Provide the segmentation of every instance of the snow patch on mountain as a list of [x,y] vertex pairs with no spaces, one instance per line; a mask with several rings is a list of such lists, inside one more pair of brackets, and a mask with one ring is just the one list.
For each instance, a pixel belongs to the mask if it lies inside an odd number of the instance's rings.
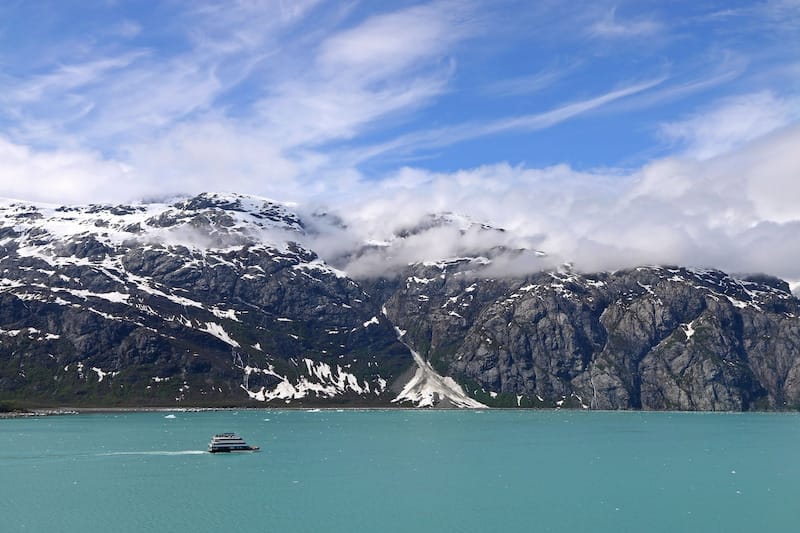
[[143,203],[128,205],[96,205],[69,207],[46,204],[0,199],[0,227],[12,228],[19,242],[20,254],[41,257],[69,256],[57,246],[67,240],[92,238],[102,245],[115,247],[131,241],[166,246],[181,246],[194,249],[230,249],[246,243],[259,243],[283,250],[304,231],[300,219],[282,205],[267,199],[247,195],[206,193],[189,199],[173,203]]
[[93,371],[97,374],[98,378],[98,383],[103,381],[106,376],[114,377],[120,373],[118,372],[106,372],[101,369],[102,368],[95,367],[91,367],[92,372]]
[[687,341],[692,338],[692,337],[695,333],[694,324],[694,320],[693,322],[685,324],[681,324],[680,326],[682,327],[684,332],[686,336]]
[[[279,399],[289,402],[313,396],[317,398],[331,398],[345,394],[354,393],[361,395],[371,394],[378,395],[384,392],[387,382],[378,375],[372,380],[372,384],[366,380],[359,382],[357,377],[353,374],[345,371],[340,365],[336,365],[335,369],[327,363],[304,358],[299,368],[300,374],[295,380],[277,373],[272,365],[262,368],[254,367],[249,365],[241,367],[244,377],[241,387],[251,399],[263,402]],[[278,378],[279,382],[271,387],[263,386],[255,390],[251,390],[249,380],[252,374],[260,374]]]
[[418,407],[433,407],[441,403],[452,403],[455,407],[466,408],[486,408],[487,406],[468,396],[460,385],[453,378],[440,376],[428,362],[423,359],[420,354],[409,348],[417,365],[415,373],[411,380],[405,385],[400,393],[392,402],[397,403],[409,402]]
[[204,324],[206,325],[196,328],[200,330],[208,333],[228,344],[237,348],[241,345],[236,341],[226,332],[222,326],[216,323],[212,322],[208,322]]

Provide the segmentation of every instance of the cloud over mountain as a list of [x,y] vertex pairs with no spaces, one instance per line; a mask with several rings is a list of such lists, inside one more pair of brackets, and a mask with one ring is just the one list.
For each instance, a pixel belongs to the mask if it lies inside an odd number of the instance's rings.
[[[763,271],[800,281],[800,246],[794,236],[799,221],[797,180],[800,107],[797,61],[784,44],[798,37],[796,4],[781,1],[716,12],[712,6],[683,5],[677,11],[625,2],[527,5],[440,1],[376,6],[306,2],[203,2],[189,6],[168,3],[152,13],[130,3],[53,10],[50,17],[36,17],[25,4],[0,8],[8,20],[30,21],[26,35],[0,34],[0,43],[17,54],[7,57],[0,83],[0,196],[58,203],[125,202],[209,191],[235,191],[295,202],[303,212],[335,215],[339,223],[319,229],[315,249],[363,276],[412,262],[494,250],[499,271],[519,272],[568,261],[585,270],[610,269],[644,263],[676,263],[745,271]],[[425,225],[427,216],[448,213],[467,218],[473,225]],[[364,241],[375,245],[354,255]]]

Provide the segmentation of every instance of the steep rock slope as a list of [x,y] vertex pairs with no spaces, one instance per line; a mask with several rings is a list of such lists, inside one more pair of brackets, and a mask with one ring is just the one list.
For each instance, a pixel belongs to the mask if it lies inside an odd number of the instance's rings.
[[716,270],[650,267],[584,276],[570,271],[540,273],[523,279],[481,279],[479,263],[464,260],[413,266],[385,306],[387,316],[406,333],[405,340],[438,370],[466,384],[475,398],[490,405],[517,406],[568,406],[601,409],[625,409],[630,408],[700,410],[794,409],[800,407],[800,305],[785,282],[764,276],[740,280]]
[[46,402],[87,403],[153,403],[222,404],[248,398],[286,402],[332,398],[342,402],[389,403],[388,384],[413,361],[388,322],[380,319],[380,307],[354,282],[296,243],[305,230],[299,218],[278,204],[248,196],[207,194],[176,203],[129,206],[50,207],[16,202],[0,204],[0,394]]
[[[285,205],[245,195],[204,194],[179,201],[136,205],[61,207],[0,200],[0,398],[77,405],[374,405],[551,407],[715,410],[800,409],[800,304],[783,281],[765,276],[735,278],[720,271],[669,267],[647,267],[609,273],[579,274],[566,267],[516,278],[497,277],[501,261],[526,253],[537,262],[543,253],[494,247],[482,252],[462,247],[460,259],[407,265],[397,276],[398,262],[391,263],[392,276],[357,280],[332,267],[310,249],[319,225],[331,223],[344,230],[342,222],[328,215],[305,221]],[[474,236],[502,231],[452,215],[428,217],[384,242],[369,242],[338,257],[372,267],[404,247],[404,239],[425,238],[426,230],[449,236],[470,232],[468,242],[484,242]]]

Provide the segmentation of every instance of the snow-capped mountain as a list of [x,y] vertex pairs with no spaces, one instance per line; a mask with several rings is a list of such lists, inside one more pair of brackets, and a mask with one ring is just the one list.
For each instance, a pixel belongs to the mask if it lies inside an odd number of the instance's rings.
[[[204,194],[188,199],[130,205],[55,206],[0,200],[0,399],[23,399],[33,403],[151,405],[419,405],[685,409],[782,409],[800,407],[800,305],[785,282],[765,275],[739,279],[718,271],[670,267],[649,267],[611,273],[579,274],[567,267],[549,268],[544,253],[513,248],[503,231],[453,214],[432,215],[377,241],[356,242],[349,249],[326,242],[347,228],[333,216],[300,217],[292,206],[246,195]],[[464,238],[449,248],[451,256],[417,260],[431,238]],[[499,275],[498,265],[518,261],[516,274]],[[324,261],[314,249],[334,250]]]
[[[379,312],[380,307],[354,282],[297,243],[304,231],[301,219],[281,205],[262,199],[238,195],[204,194],[184,201],[126,206],[55,207],[16,202],[0,203],[0,351],[11,370],[4,373],[1,390],[18,390],[67,403],[72,397],[135,399],[139,401],[229,402],[247,398],[288,401],[336,396],[346,400],[385,398],[387,384],[413,360]],[[45,373],[53,382],[51,390],[41,391],[37,378]]]

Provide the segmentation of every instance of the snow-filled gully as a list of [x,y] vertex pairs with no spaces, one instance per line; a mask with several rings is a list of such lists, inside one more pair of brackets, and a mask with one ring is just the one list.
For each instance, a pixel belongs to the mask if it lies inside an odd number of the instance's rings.
[[409,401],[418,407],[432,407],[441,402],[448,402],[458,408],[487,408],[487,406],[468,396],[461,387],[453,378],[439,375],[431,364],[423,359],[421,355],[410,347],[402,338],[405,332],[395,327],[398,334],[398,340],[409,349],[417,365],[417,369],[413,377],[405,385],[400,393],[392,402],[397,403]]

